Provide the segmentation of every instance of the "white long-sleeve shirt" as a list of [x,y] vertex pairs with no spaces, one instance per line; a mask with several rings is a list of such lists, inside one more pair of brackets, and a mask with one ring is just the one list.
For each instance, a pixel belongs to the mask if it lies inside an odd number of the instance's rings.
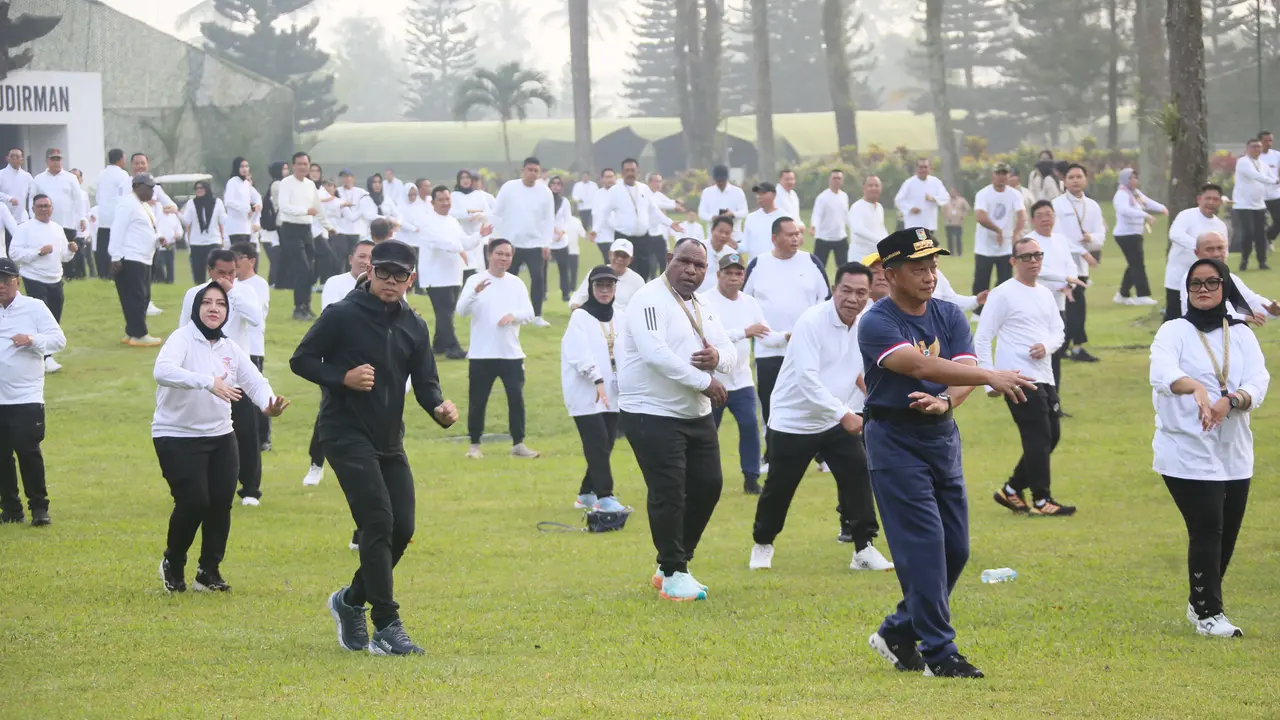
[[1251,158],[1246,155],[1237,159],[1234,175],[1233,206],[1235,210],[1265,210],[1265,202],[1270,192],[1278,187],[1276,177],[1262,160]]
[[227,235],[250,234],[251,224],[250,220],[252,201],[249,184],[239,177],[233,177],[227,181],[224,187],[224,197],[222,198],[227,215],[225,230]]
[[1168,289],[1185,291],[1184,280],[1191,266],[1197,259],[1195,252],[1197,245],[1197,238],[1205,233],[1217,232],[1225,241],[1228,237],[1227,228],[1224,222],[1216,216],[1206,216],[1197,206],[1181,211],[1175,218],[1169,229],[1170,246],[1167,260],[1164,287]]
[[450,215],[440,215],[431,208],[424,216],[424,224],[419,230],[418,239],[422,252],[419,265],[420,271],[420,287],[461,287],[463,272],[466,266],[461,254],[482,253],[482,238],[479,233],[467,234],[458,220]]
[[[580,309],[573,311],[561,343],[561,377],[564,402],[571,417],[618,411],[619,386],[615,367],[617,343],[626,320],[625,315],[616,308],[610,322],[601,322],[584,310]],[[598,400],[596,388],[598,380],[606,390],[607,406]]]
[[[1231,277],[1234,284],[1240,292],[1242,298],[1248,305],[1251,312],[1255,313],[1264,311],[1272,302],[1252,290],[1233,272]],[[1180,292],[1180,301],[1181,313],[1186,314],[1188,307],[1188,293],[1186,287],[1187,276],[1190,271],[1189,267],[1182,280]],[[1228,300],[1228,313],[1237,319],[1244,320],[1246,316],[1243,310],[1235,307]]]
[[1116,223],[1113,234],[1118,237],[1122,236],[1143,235],[1145,231],[1145,224],[1149,213],[1157,213],[1165,211],[1165,206],[1147,197],[1139,190],[1134,190],[1124,187],[1119,187],[1113,198],[1113,205],[1116,217]]
[[[1078,198],[1067,192],[1054,199],[1052,203],[1057,220],[1054,230],[1068,240],[1071,254],[1077,259],[1078,277],[1088,277],[1089,267],[1083,258],[1084,252],[1096,252],[1102,249],[1107,233],[1107,228],[1102,211],[1097,202],[1083,194]],[[1083,237],[1085,233],[1089,234],[1091,240],[1086,244]]]
[[[251,328],[261,326],[265,321],[265,310],[264,303],[255,290],[236,281],[227,295],[228,305],[228,318],[222,332],[233,342],[247,353],[252,354]],[[178,326],[183,327],[191,323],[192,304],[197,293],[208,285],[207,282],[190,288],[184,295]]]
[[[367,224],[361,215],[360,206],[362,199],[367,196],[367,192],[362,188],[354,187],[350,188],[338,187],[335,191],[338,201],[339,213],[336,228],[340,234],[351,235],[362,237],[367,236]],[[348,207],[343,207],[343,203],[350,203]]]
[[648,235],[651,225],[657,225],[663,228],[669,228],[673,223],[659,208],[655,202],[652,191],[645,185],[638,182],[629,186],[622,181],[611,187],[605,197],[605,204],[597,207],[593,210],[593,222],[597,215],[611,217],[610,224],[617,233],[634,237]]
[[492,221],[487,217],[493,207],[488,203],[489,196],[484,193],[473,191],[469,193],[455,192],[451,193],[451,204],[450,215],[457,219],[466,234],[478,233],[483,226]]
[[567,248],[569,243],[567,231],[570,223],[574,218],[571,211],[571,204],[566,200],[561,202],[559,207],[554,213],[553,239],[550,248],[554,250]]
[[132,191],[129,196],[122,198],[117,204],[115,220],[111,227],[108,251],[113,262],[127,260],[141,263],[150,266],[153,260],[158,238],[162,235],[155,214],[150,205],[142,203]]
[[[0,406],[28,404],[40,404],[44,402],[45,367],[44,358],[65,349],[67,339],[45,303],[18,293],[7,307],[0,306]],[[12,341],[13,336],[21,334],[30,336],[32,345],[18,348]]]
[[803,229],[806,225],[801,218],[801,206],[799,197],[795,190],[784,190],[779,186],[776,193],[776,206],[783,211],[784,215],[791,218]]
[[363,232],[362,239],[370,239],[369,226],[380,217],[390,220],[402,220],[400,208],[389,192],[384,193],[382,204],[375,203],[373,197],[367,193],[361,197],[357,209],[362,225]]
[[[1273,148],[1261,154],[1259,159],[1267,169],[1269,174],[1273,178],[1280,179],[1280,150]],[[1280,199],[1280,183],[1273,185],[1267,185],[1265,199],[1268,200],[1275,200]]]
[[846,261],[860,261],[864,257],[877,252],[877,244],[889,234],[885,225],[884,208],[880,203],[870,203],[861,198],[852,204],[847,214],[847,221],[849,228],[850,247]]
[[1065,311],[1067,300],[1064,292],[1069,280],[1078,279],[1077,260],[1070,254],[1070,241],[1055,230],[1048,237],[1033,231],[1028,235],[1039,243],[1045,255],[1042,261],[1040,274],[1037,278],[1037,283],[1049,289],[1054,295],[1059,312]]
[[[790,332],[796,321],[805,311],[829,298],[830,292],[825,275],[815,256],[800,250],[790,258],[781,259],[768,252],[749,261],[743,292],[754,297],[759,302],[771,331],[784,334]],[[757,360],[762,357],[783,357],[785,349],[757,345],[754,352]]]
[[593,209],[594,198],[599,187],[594,181],[579,181],[573,184],[571,191],[571,198],[579,211],[585,210],[589,211]]
[[[63,278],[63,263],[70,261],[75,256],[69,249],[68,242],[62,227],[53,221],[41,222],[33,218],[18,226],[9,249],[10,258],[19,266],[19,274],[25,279],[48,284],[59,283]],[[45,255],[40,255],[40,249],[47,245],[52,245],[52,251]]]
[[[1064,325],[1053,291],[1039,284],[1027,286],[1016,278],[1011,278],[990,291],[973,340],[980,368],[1001,370],[1018,370],[1038,383],[1054,385],[1051,357],[1064,343]],[[1046,353],[1041,359],[1032,359],[1029,349],[1038,343],[1044,346]],[[991,346],[993,338],[997,344],[993,361]]]
[[289,223],[311,227],[312,217],[307,210],[314,208],[318,214],[323,212],[320,202],[319,188],[307,177],[299,181],[295,175],[288,175],[277,184],[277,223]]
[[120,199],[125,198],[132,193],[132,179],[128,172],[116,165],[109,164],[98,174],[95,198],[98,208],[98,219],[101,226],[109,228],[114,221],[116,204]]
[[[1203,431],[1194,395],[1175,395],[1171,387],[1179,378],[1188,377],[1202,384],[1213,402],[1221,397],[1219,382],[1198,330],[1189,322],[1180,318],[1162,324],[1151,347],[1149,379],[1152,387],[1156,429],[1153,441],[1154,460],[1153,469],[1159,474],[1188,480],[1221,481],[1245,479],[1253,477],[1253,438],[1250,426],[1250,413],[1262,405],[1270,383],[1263,355],[1253,331],[1245,325],[1233,325],[1228,329],[1230,353],[1226,382],[1228,394],[1242,389],[1252,397],[1252,407],[1246,411],[1232,410],[1217,429]],[[1224,357],[1224,333],[1220,327],[1203,336],[1220,368]]]
[[256,274],[244,280],[237,279],[233,288],[241,288],[252,292],[260,307],[262,320],[257,325],[249,324],[247,328],[248,347],[244,348],[252,356],[265,357],[265,332],[270,303],[270,287],[266,279]]
[[671,228],[672,223],[666,213],[677,208],[678,203],[661,192],[653,192],[652,203],[660,212],[658,216],[651,217],[648,233],[653,236],[664,237],[673,232]]
[[842,190],[835,194],[828,187],[815,197],[810,223],[816,239],[834,241],[845,239],[848,235],[847,225],[850,206],[847,194]]
[[[469,359],[522,359],[526,357],[519,340],[520,326],[532,322],[535,316],[527,288],[517,275],[507,272],[497,278],[488,271],[481,271],[470,277],[462,289],[457,306],[457,315],[471,318]],[[514,322],[503,327],[498,322],[508,314],[514,316]],[[476,287],[484,280],[490,281],[484,290],[477,292]]]
[[[730,341],[734,343],[737,359],[730,373],[720,377],[728,392],[754,386],[751,363],[751,339],[744,334],[747,328],[756,324],[767,324],[763,311],[755,298],[742,292],[733,299],[726,297],[717,287],[701,295],[706,304],[716,311]],[[787,339],[785,333],[769,332],[756,340],[757,344],[786,352]]]
[[158,385],[151,437],[219,437],[232,432],[231,403],[213,394],[214,378],[219,376],[228,384],[239,388],[261,409],[266,409],[274,397],[274,392],[265,378],[257,370],[246,351],[224,337],[212,342],[206,340],[194,324],[189,323],[169,335],[157,357],[153,374]]
[[[0,202],[0,225],[3,225],[3,230],[8,232],[12,236],[16,234],[18,224],[10,210],[8,204]],[[0,257],[7,257],[2,243],[0,243]]]
[[615,238],[615,229],[612,224],[612,218],[598,209],[605,208],[609,203],[609,188],[599,187],[594,194],[592,202],[592,232],[596,233],[595,244],[611,245]]
[[838,424],[845,415],[862,411],[865,398],[856,383],[863,370],[863,363],[857,340],[857,323],[846,325],[840,318],[832,300],[808,309],[795,323],[770,402],[769,428],[779,432],[795,434],[815,434],[827,431]]
[[933,298],[953,303],[965,311],[970,311],[976,308],[978,304],[976,296],[969,296],[958,293],[943,273],[940,268],[938,270]]
[[[616,285],[613,306],[616,312],[624,312],[635,294],[645,285],[645,280],[636,272],[628,269],[620,276]],[[589,291],[588,278],[584,278],[580,285],[571,297],[569,303],[571,307],[579,307],[586,303]]]
[[710,225],[714,218],[720,214],[720,210],[725,209],[733,211],[735,220],[735,228],[738,232],[742,231],[744,222],[749,210],[745,194],[742,188],[727,182],[725,187],[722,191],[717,185],[712,185],[704,189],[701,195],[698,212],[698,216],[707,226],[708,234],[712,229]]
[[[902,213],[906,227],[923,227],[933,231],[937,230],[938,210],[949,202],[950,196],[941,180],[931,175],[923,180],[914,175],[903,182],[895,197],[895,208]],[[926,199],[926,195],[932,197],[932,201]],[[921,212],[913,213],[917,209]]]
[[322,288],[321,307],[322,311],[328,306],[346,297],[356,286],[357,278],[349,272],[332,276],[326,280]]
[[33,176],[23,168],[15,169],[11,166],[6,164],[0,171],[0,201],[8,206],[15,219],[19,223],[25,222],[29,216],[29,200],[32,194]]
[[497,221],[494,237],[508,239],[515,249],[546,248],[551,246],[554,230],[554,200],[551,192],[544,184],[536,183],[531,187],[526,187],[521,179],[514,179],[503,184],[498,194],[494,211]]
[[33,217],[32,204],[35,196],[42,194],[49,196],[53,205],[52,220],[65,228],[77,230],[83,218],[82,209],[82,200],[79,180],[71,172],[64,170],[55,175],[46,170],[33,178],[27,210]]
[[[743,237],[739,247],[739,251],[752,257],[769,253],[773,250],[772,231],[773,223],[779,218],[786,216],[783,210],[775,208],[774,212],[766,213],[762,208],[758,208],[747,216],[744,226]],[[713,266],[708,265],[708,273],[713,273]]]
[[[701,392],[711,385],[712,373],[693,367],[691,356],[704,348],[703,338],[718,351],[719,360],[714,372],[721,375],[729,375],[737,361],[737,354],[720,321],[717,312],[695,296],[690,301],[678,300],[661,276],[646,284],[633,298],[626,312],[626,320],[617,356],[620,391],[619,405],[622,410],[632,413],[687,419],[703,418],[711,412],[711,401]],[[690,316],[701,321],[702,338],[696,330]]]
[[198,212],[194,197],[185,204],[180,217],[182,223],[187,229],[187,243],[192,246],[224,246],[223,233],[227,223],[227,215],[223,200],[215,199],[214,207],[207,228],[202,230],[199,223]]

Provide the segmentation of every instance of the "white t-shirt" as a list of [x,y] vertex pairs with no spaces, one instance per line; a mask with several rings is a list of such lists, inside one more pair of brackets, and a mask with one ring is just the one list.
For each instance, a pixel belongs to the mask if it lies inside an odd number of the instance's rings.
[[995,233],[980,224],[977,225],[975,235],[975,254],[991,257],[1011,256],[1015,229],[1019,213],[1025,214],[1021,193],[1013,188],[1007,187],[1001,192],[997,192],[993,186],[989,185],[977,193],[974,204],[975,212],[986,211],[989,220],[1003,230],[1003,242],[998,242]]
[[[830,292],[824,272],[813,255],[800,251],[788,259],[779,259],[770,252],[750,260],[743,292],[755,297],[762,307],[769,326],[775,332],[786,333],[791,331],[795,322],[805,311],[829,298]],[[786,350],[757,346],[756,357],[782,357]]]
[[[1038,383],[1054,385],[1051,357],[1064,342],[1064,325],[1053,291],[1042,285],[1027,286],[1016,278],[1011,278],[990,291],[974,336],[974,345],[980,368],[1001,370],[1018,370]],[[1041,343],[1047,352],[1043,358],[1031,359],[1030,348]],[[993,362],[991,346],[993,338],[997,343]]]
[[[745,330],[750,326],[767,322],[756,298],[741,292],[732,300],[723,295],[717,287],[699,296],[718,313],[722,324],[729,338],[734,344],[737,355],[737,360],[731,372],[721,378],[726,390],[731,391],[754,386],[751,368],[751,339],[746,337]],[[785,334],[771,332],[756,341],[773,348],[785,350],[787,341]]]

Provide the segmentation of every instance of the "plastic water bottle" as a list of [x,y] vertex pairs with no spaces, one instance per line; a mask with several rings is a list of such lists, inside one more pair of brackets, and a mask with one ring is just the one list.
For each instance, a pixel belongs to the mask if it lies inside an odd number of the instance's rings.
[[1009,568],[1001,568],[997,569],[988,569],[983,571],[981,575],[981,582],[985,584],[991,584],[1009,582],[1013,581],[1017,576],[1017,572]]

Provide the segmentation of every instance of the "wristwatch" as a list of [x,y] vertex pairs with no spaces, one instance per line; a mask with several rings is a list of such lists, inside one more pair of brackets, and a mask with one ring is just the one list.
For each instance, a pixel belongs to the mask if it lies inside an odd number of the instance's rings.
[[944,400],[947,402],[948,408],[947,412],[951,412],[953,408],[953,404],[952,399],[948,394],[944,392],[939,394],[935,396],[940,400]]
[[1230,408],[1234,410],[1240,407],[1241,402],[1238,396],[1234,394],[1228,395]]

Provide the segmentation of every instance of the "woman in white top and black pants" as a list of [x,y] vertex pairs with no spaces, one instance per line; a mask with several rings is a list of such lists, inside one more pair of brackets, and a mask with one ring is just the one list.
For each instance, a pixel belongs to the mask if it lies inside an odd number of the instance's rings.
[[[1117,304],[1132,305],[1154,305],[1158,302],[1151,296],[1150,287],[1146,272],[1143,245],[1146,224],[1155,220],[1149,213],[1161,213],[1167,216],[1168,211],[1166,207],[1144,195],[1138,188],[1139,184],[1137,171],[1128,167],[1118,173],[1118,186],[1113,202],[1116,218],[1114,236],[1124,255],[1127,263],[1120,289],[1114,299]],[[1134,298],[1129,297],[1131,289],[1135,294]]]
[[184,571],[188,552],[197,530],[203,527],[202,547],[194,586],[195,590],[229,591],[230,587],[221,577],[220,570],[230,528],[230,511],[237,484],[238,452],[231,419],[231,403],[246,394],[270,417],[278,417],[289,404],[284,398],[274,396],[272,389],[245,352],[221,332],[229,314],[226,292],[213,281],[194,296],[190,323],[171,333],[157,357],[153,375],[159,386],[152,428],[153,441],[163,475],[169,485],[175,504],[169,523],[166,549],[159,573],[168,592],[185,592]]
[[574,508],[613,512],[628,512],[615,498],[610,456],[617,437],[619,413],[615,345],[626,317],[614,311],[613,303],[618,277],[611,267],[603,265],[592,269],[588,279],[590,293],[587,302],[572,312],[561,346],[562,388],[567,410],[574,420],[581,438],[587,469]]
[[189,258],[194,284],[199,284],[207,275],[207,260],[211,251],[224,247],[224,227],[227,215],[223,201],[215,197],[209,182],[199,181],[195,183],[195,195],[187,202],[182,211],[181,220],[187,232],[187,241],[189,248]]
[[1186,522],[1189,537],[1188,558],[1190,597],[1186,615],[1200,634],[1218,637],[1239,637],[1243,633],[1224,616],[1221,582],[1229,563],[1245,511],[1253,468],[1253,441],[1249,412],[1261,405],[1269,385],[1269,376],[1257,338],[1244,322],[1228,315],[1227,303],[1244,304],[1224,262],[1205,258],[1194,263],[1188,276],[1189,306],[1185,316],[1165,323],[1158,332],[1151,349],[1150,376],[1156,413],[1156,430],[1153,443],[1155,471],[1161,474]]

